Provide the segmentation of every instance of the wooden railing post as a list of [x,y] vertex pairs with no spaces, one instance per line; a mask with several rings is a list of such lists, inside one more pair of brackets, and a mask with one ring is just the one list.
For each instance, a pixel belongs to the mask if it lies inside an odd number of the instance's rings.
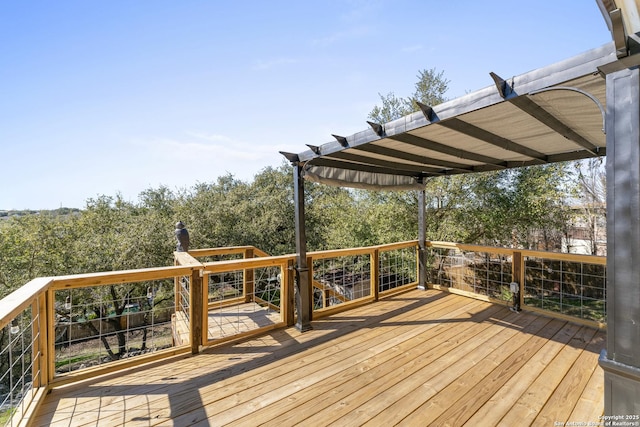
[[49,383],[48,365],[47,336],[49,315],[48,315],[47,292],[44,292],[38,296],[39,321],[39,336],[38,345],[39,357],[37,362],[40,372],[39,382],[38,386],[45,386]]
[[203,302],[203,282],[200,274],[200,270],[192,270],[189,297],[189,310],[190,334],[191,354],[198,354],[200,346],[203,344],[203,326],[204,311],[206,306]]
[[[42,293],[34,299],[31,306],[32,328],[32,385],[34,389],[48,385],[46,352],[47,342],[47,320],[46,293]],[[33,319],[37,315],[37,322]]]
[[[251,302],[254,298],[253,299],[254,289],[254,269],[243,269],[243,296],[246,302]],[[249,248],[244,251],[244,259],[250,259],[254,258],[254,252],[253,248]]]
[[[177,314],[180,310],[180,295],[181,291],[180,280],[182,280],[178,277],[174,277],[174,305],[175,307],[173,312]],[[178,259],[174,257],[174,265],[178,267],[179,263]]]
[[378,301],[379,297],[380,270],[380,252],[378,248],[375,248],[370,254],[370,278],[371,294],[374,298],[374,301]]
[[[31,376],[32,378],[32,387],[35,389],[40,386],[40,377],[39,373],[40,369],[40,330],[41,314],[39,310],[39,298],[35,298],[31,305],[31,341],[32,339],[31,348],[32,372]],[[35,319],[37,316],[37,322]]]
[[210,275],[204,274],[201,270],[200,275],[202,294],[202,316],[201,320],[202,340],[202,344],[206,345],[208,338],[208,325],[209,295],[209,291]]
[[[313,259],[310,255],[306,258],[306,262],[308,267],[308,281],[307,298],[307,302],[309,309],[309,322],[313,320],[314,295],[313,279],[314,275],[313,264]],[[308,328],[312,327],[309,323]]]
[[286,270],[282,272],[283,283],[281,285],[281,293],[282,295],[281,300],[283,305],[284,319],[287,326],[293,326],[295,323],[295,317],[294,310],[295,312],[294,299],[294,276],[295,272],[294,267],[295,261],[291,259],[287,261]]
[[47,382],[49,383],[54,380],[55,372],[55,303],[54,292],[50,287],[46,292],[46,335],[47,335],[45,351],[45,358],[47,377]]
[[521,251],[513,251],[512,262],[512,281],[518,283],[519,287],[519,306],[522,307],[524,300],[524,259],[523,255]]

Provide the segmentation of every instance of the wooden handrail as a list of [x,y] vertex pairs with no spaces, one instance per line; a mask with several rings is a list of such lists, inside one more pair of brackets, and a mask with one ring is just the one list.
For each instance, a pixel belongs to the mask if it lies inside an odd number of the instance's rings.
[[485,252],[497,254],[511,254],[518,252],[525,256],[562,260],[567,261],[582,262],[602,265],[606,265],[607,256],[601,256],[582,254],[575,254],[534,250],[495,247],[478,245],[465,244],[437,241],[427,241],[425,246],[435,248],[456,249],[477,252]]
[[191,253],[185,252],[179,252],[175,251],[174,254],[175,265],[179,265],[183,266],[194,265],[200,266],[201,264]]
[[256,249],[252,246],[233,246],[231,247],[220,247],[214,248],[194,249],[187,251],[190,255],[196,258],[198,257],[213,256],[227,255],[234,254],[244,254],[245,250],[250,249]]
[[413,240],[411,241],[399,242],[388,244],[386,244],[375,246],[376,249],[382,252],[385,251],[397,250],[407,248],[413,247],[417,247],[418,243],[418,240]]
[[203,263],[204,268],[201,274],[212,274],[236,270],[265,267],[278,266],[296,257],[293,255],[282,255],[284,256],[262,257],[247,259],[229,260]]
[[320,251],[309,252],[307,255],[315,260],[325,259],[330,258],[348,256],[352,256],[368,254],[375,248],[373,247],[365,247],[361,248],[351,248],[334,250]]
[[48,289],[54,278],[48,277],[40,277],[32,280],[25,285],[19,288],[1,300],[0,309],[0,329],[6,326],[17,316],[28,307],[42,294]]
[[455,249],[471,251],[478,252],[484,252],[502,254],[512,254],[516,249],[498,247],[484,246],[480,245],[464,244],[448,242],[434,241],[427,241],[425,246],[434,248]]
[[56,276],[51,278],[50,287],[54,290],[66,289],[91,286],[99,286],[151,280],[157,280],[166,278],[190,275],[193,270],[199,269],[199,266],[170,266],[166,267],[160,267],[141,269],[94,273],[79,274],[64,276]]
[[531,250],[516,250],[522,253],[523,256],[534,257],[558,260],[574,262],[579,262],[602,265],[606,265],[607,256],[601,256],[582,254],[575,254],[551,252]]

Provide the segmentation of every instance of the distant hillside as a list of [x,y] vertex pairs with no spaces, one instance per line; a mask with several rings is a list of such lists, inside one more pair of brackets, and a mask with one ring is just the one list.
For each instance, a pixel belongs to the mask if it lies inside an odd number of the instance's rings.
[[80,209],[74,208],[67,208],[64,207],[53,210],[0,210],[0,220],[5,219],[16,216],[39,215],[37,214],[45,213],[53,215],[67,215],[80,212]]

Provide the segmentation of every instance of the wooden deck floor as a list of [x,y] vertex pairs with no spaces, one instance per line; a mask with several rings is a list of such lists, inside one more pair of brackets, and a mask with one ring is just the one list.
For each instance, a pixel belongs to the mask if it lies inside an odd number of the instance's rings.
[[[208,316],[208,327],[207,336],[208,340],[213,340],[230,337],[257,329],[261,327],[274,325],[282,321],[280,313],[258,304],[254,302],[250,302],[219,308],[210,309]],[[174,341],[180,345],[189,343],[189,326],[188,319],[182,312],[174,313],[172,324],[174,331]]]
[[278,330],[256,339],[209,349],[195,357],[183,357],[56,389],[47,397],[34,421],[35,425],[93,426],[138,425],[258,426],[323,425],[348,426],[428,426],[432,425],[469,426],[553,426],[570,421],[582,423],[597,422],[603,411],[603,373],[597,362],[599,351],[605,346],[604,333],[585,327],[533,314],[514,313],[503,307],[434,290],[422,291],[417,290],[313,322],[313,330],[302,334],[293,328]]

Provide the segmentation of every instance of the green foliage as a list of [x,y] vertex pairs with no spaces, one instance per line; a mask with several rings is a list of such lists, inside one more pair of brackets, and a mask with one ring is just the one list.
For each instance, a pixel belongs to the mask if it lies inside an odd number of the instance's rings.
[[295,247],[295,231],[293,201],[293,177],[290,166],[283,165],[279,168],[266,168],[257,175],[252,183],[247,183],[237,180],[231,175],[222,176],[214,183],[198,184],[190,191],[183,192],[178,199],[174,216],[185,223],[189,231],[192,247],[213,247],[247,245],[253,245],[271,254],[292,253]]
[[511,183],[513,214],[513,228],[519,245],[526,248],[534,248],[542,236],[544,244],[542,249],[551,250],[556,249],[551,242],[554,238],[553,234],[564,233],[569,222],[570,216],[569,196],[573,194],[575,184],[571,184],[569,177],[571,171],[568,163],[555,163],[555,164],[516,169],[512,171],[513,178]]
[[429,106],[433,106],[441,103],[447,100],[445,94],[448,89],[449,80],[445,78],[443,72],[437,72],[434,67],[433,69],[419,71],[418,76],[413,95],[407,98],[397,97],[392,91],[386,95],[378,94],[380,98],[381,106],[375,106],[369,114],[368,118],[373,121],[380,124],[389,122],[409,114],[420,110],[418,102]]
[[444,77],[444,71],[436,72],[435,68],[432,69],[419,71],[417,78],[419,78],[415,85],[415,90],[413,95],[410,99],[413,111],[418,111],[419,109],[417,102],[430,106],[433,106],[444,102],[448,99],[445,97],[450,81]]
[[0,425],[8,425],[13,415],[17,410],[17,408],[10,408],[6,409],[0,410]]
[[379,93],[380,100],[383,106],[375,106],[369,114],[368,118],[373,121],[380,124],[389,122],[402,117],[415,111],[412,106],[411,101],[406,99],[396,97],[396,96],[393,92],[389,92],[386,96]]
[[575,171],[577,174],[577,179],[576,198],[578,201],[580,209],[577,213],[577,221],[583,224],[588,238],[591,242],[590,248],[590,253],[594,255],[599,255],[599,249],[598,240],[600,240],[606,227],[606,172],[603,158],[594,158],[575,163]]
[[68,216],[61,216],[44,213],[23,216],[14,216],[2,222],[0,229],[0,298],[35,277],[57,275],[61,271],[66,272],[73,261],[74,255],[71,245],[77,235],[77,230],[72,226],[76,217]]
[[[271,254],[277,255],[295,252],[295,233],[292,168],[284,162],[279,168],[265,168],[249,183],[238,180],[229,174],[212,183],[201,183],[175,193],[165,187],[151,188],[142,192],[137,203],[125,201],[120,195],[89,199],[84,210],[65,214],[43,213],[13,217],[0,221],[0,297],[36,277],[170,265],[175,247],[174,226],[179,219],[187,225],[193,248],[253,245]],[[575,185],[570,164],[556,164],[505,171],[433,178],[426,185],[426,220],[427,239],[531,248],[541,241],[551,249],[554,236],[565,231],[570,217],[568,196]],[[366,246],[417,238],[418,193],[414,192],[378,192],[340,188],[308,183],[305,194],[307,245],[309,250]]]

